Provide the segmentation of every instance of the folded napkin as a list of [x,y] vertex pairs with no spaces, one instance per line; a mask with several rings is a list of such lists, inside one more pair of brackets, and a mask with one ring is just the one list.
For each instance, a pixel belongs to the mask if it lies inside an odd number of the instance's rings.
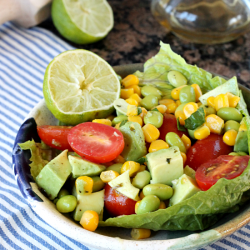
[[[29,29],[25,29],[17,27],[10,23],[0,26],[0,133],[0,249],[56,249],[88,249],[86,246],[60,233],[41,219],[29,206],[26,200],[22,197],[15,180],[12,167],[12,149],[17,132],[24,119],[36,104],[43,98],[42,89],[43,77],[46,67],[53,58],[60,53],[66,50],[73,49],[72,47],[48,31],[37,27]],[[209,246],[201,249],[209,250],[214,249],[218,250],[241,249],[250,249],[250,227],[248,224],[232,235]]]

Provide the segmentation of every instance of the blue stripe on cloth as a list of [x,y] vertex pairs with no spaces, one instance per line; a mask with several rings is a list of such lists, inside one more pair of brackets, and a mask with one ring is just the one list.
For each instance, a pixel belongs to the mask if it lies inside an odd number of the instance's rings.
[[245,248],[243,248],[238,245],[237,244],[236,242],[234,243],[226,239],[222,239],[221,242],[224,243],[224,244],[229,246],[238,250],[245,250]]

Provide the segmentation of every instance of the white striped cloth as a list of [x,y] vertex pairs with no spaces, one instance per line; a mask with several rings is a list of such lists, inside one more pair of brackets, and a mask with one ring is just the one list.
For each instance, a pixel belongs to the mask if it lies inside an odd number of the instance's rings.
[[[0,26],[0,130],[0,249],[63,249],[89,249],[82,244],[62,234],[43,221],[29,206],[21,194],[15,180],[12,168],[12,150],[16,134],[24,119],[32,108],[43,98],[42,91],[43,76],[47,65],[58,54],[66,50],[72,49],[72,47],[58,38],[50,32],[40,28],[36,27],[29,29],[24,29],[17,27],[10,23],[7,23]],[[210,250],[250,249],[250,226],[247,225],[232,235],[209,246],[201,249]]]

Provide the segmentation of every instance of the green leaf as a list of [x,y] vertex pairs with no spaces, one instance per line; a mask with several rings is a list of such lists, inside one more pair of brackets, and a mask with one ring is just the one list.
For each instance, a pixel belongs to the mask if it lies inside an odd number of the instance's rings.
[[139,116],[142,112],[142,111],[141,107],[138,107],[138,114]]
[[127,123],[129,121],[127,120],[123,120],[120,124],[119,128],[120,127],[121,127]]
[[178,116],[177,123],[177,128],[179,131],[183,131],[186,132],[186,128],[180,124],[179,118]]
[[185,128],[188,129],[193,130],[197,128],[203,124],[204,122],[205,124],[205,113],[203,108],[199,108],[196,112],[193,113],[190,117],[185,120]]
[[146,157],[142,157],[134,161],[141,164],[142,166],[146,161],[147,163]]
[[160,111],[156,108],[155,108],[150,111],[155,111],[159,112]]

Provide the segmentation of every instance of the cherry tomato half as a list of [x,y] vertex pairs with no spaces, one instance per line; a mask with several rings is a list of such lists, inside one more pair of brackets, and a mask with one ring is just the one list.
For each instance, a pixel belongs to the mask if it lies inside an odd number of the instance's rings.
[[250,156],[238,156],[226,155],[222,155],[215,159],[209,161],[201,165],[196,172],[195,177],[198,184],[201,190],[205,191],[207,190],[217,182],[220,178],[233,179],[240,175],[244,170],[247,166],[250,158]]
[[187,165],[196,171],[202,164],[208,161],[216,158],[221,155],[226,155],[233,151],[233,147],[226,145],[223,141],[223,136],[221,135],[214,134],[210,134],[206,139],[196,141],[192,147],[188,150],[187,155],[187,159],[185,165]]
[[126,215],[135,214],[135,207],[136,201],[133,200],[116,191],[116,190],[111,188],[107,183],[105,186],[104,200],[104,204],[105,208],[109,214],[109,215],[114,217],[122,215]]
[[177,127],[177,121],[174,115],[165,113],[163,117],[163,123],[161,127],[159,128],[160,134],[160,139],[161,139],[165,141],[166,134],[170,132],[174,132],[175,133],[180,137],[184,134],[188,136],[188,134],[187,132],[179,131]]
[[98,123],[86,122],[73,127],[68,135],[68,140],[70,145],[75,152],[87,160],[92,161],[98,163],[105,163],[111,161],[117,157],[122,151],[124,147],[124,139],[122,133],[118,130],[110,126]]
[[53,148],[60,149],[58,150],[63,150],[67,149],[71,151],[73,151],[68,142],[67,137],[72,127],[70,126],[53,126],[46,125],[42,126],[38,126],[37,129],[38,134],[41,140],[46,144]]

